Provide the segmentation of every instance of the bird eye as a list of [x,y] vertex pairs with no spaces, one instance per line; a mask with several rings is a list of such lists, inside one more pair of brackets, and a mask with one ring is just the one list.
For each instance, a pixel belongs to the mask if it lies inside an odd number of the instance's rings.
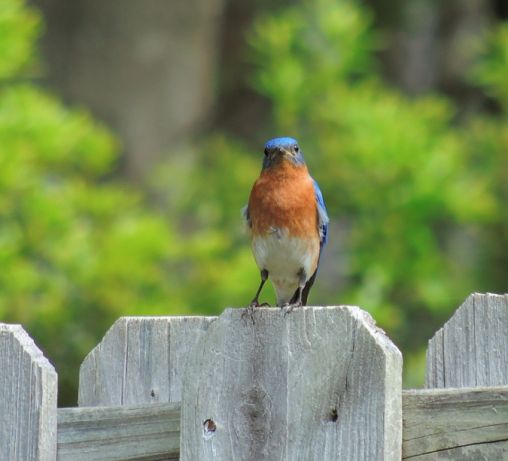
[[265,156],[268,156],[268,152],[269,153],[267,148],[265,148],[264,151]]
[[297,145],[295,145],[294,148],[295,153],[298,153],[299,151],[299,146]]

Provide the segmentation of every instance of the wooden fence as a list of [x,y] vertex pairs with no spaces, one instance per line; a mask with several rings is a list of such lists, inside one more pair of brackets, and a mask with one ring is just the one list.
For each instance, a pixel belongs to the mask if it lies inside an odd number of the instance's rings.
[[79,407],[57,409],[57,373],[20,326],[0,324],[0,461],[63,460],[75,461],[104,460],[262,461],[398,460],[508,460],[508,295],[472,294],[428,343],[426,389],[401,391],[402,358],[400,352],[367,313],[355,307],[305,307],[285,316],[277,309],[260,309],[253,318],[242,316],[244,309],[226,309],[220,317],[129,317],[118,319],[97,347],[85,359],[80,369]]

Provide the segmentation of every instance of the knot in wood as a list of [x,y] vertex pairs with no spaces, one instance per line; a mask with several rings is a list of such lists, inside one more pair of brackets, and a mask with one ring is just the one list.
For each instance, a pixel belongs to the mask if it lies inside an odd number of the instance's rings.
[[238,435],[238,437],[249,443],[251,449],[251,453],[261,453],[272,431],[271,427],[272,423],[272,403],[269,396],[261,387],[254,386],[242,393],[242,397],[235,411],[234,420],[235,431]]

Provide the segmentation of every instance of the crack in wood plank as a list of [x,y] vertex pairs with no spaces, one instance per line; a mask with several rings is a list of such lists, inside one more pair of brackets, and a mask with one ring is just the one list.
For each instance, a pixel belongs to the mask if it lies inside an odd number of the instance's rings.
[[402,456],[402,460],[414,459],[418,459],[420,457],[444,452],[449,451],[457,450],[465,448],[479,446],[495,444],[504,442],[508,442],[508,437],[502,439],[490,441],[480,442],[460,445],[450,448],[437,449],[432,451],[424,452],[417,454],[409,456]]

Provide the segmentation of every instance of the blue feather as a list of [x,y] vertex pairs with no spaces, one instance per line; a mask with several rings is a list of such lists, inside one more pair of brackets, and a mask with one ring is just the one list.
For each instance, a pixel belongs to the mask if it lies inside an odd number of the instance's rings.
[[280,137],[278,138],[274,138],[267,141],[265,145],[265,149],[273,149],[279,147],[286,147],[291,146],[297,144],[297,142],[294,138],[288,137]]
[[321,191],[317,182],[313,179],[314,190],[317,203],[318,213],[318,222],[320,234],[320,242],[321,248],[326,244],[327,240],[328,226],[329,220],[323,196]]

